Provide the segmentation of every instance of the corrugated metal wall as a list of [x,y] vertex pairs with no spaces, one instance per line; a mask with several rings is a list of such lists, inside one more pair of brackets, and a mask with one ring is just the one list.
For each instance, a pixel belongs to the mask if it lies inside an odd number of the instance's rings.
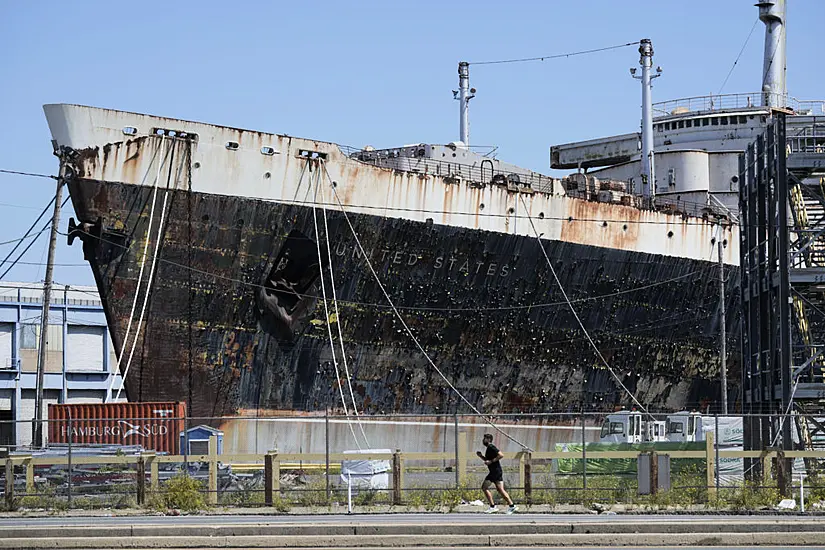
[[[18,421],[24,421],[34,419],[35,405],[35,390],[23,390],[16,417]],[[19,422],[16,424],[17,432],[17,446],[28,446],[32,444],[32,426],[31,422]],[[43,419],[47,418],[47,409],[50,404],[57,404],[59,400],[59,391],[55,390],[44,390],[43,399]]]
[[104,327],[76,325],[67,325],[67,358],[66,371],[103,371],[104,339]]
[[12,348],[13,339],[12,339],[14,327],[13,323],[0,323],[0,369],[12,368],[13,346]]
[[[53,443],[67,443],[71,433],[72,442],[79,444],[141,445],[146,449],[173,454],[177,453],[179,435],[185,425],[186,407],[184,403],[164,402],[146,402],[142,403],[69,404],[53,405],[48,407],[49,429],[49,441]],[[68,418],[72,418],[70,431]]]
[[103,403],[105,399],[106,390],[86,390],[70,389],[64,403],[74,404],[87,403]]

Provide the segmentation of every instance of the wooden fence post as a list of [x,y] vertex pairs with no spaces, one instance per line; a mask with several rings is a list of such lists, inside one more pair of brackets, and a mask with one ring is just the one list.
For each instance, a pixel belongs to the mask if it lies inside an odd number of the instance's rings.
[[714,440],[714,432],[707,432],[706,437],[706,447],[705,451],[706,457],[706,484],[709,498],[716,496],[715,475],[715,463]]
[[792,496],[791,492],[792,478],[792,460],[785,458],[784,450],[781,449],[777,451],[776,466],[776,476],[777,484],[780,494],[783,498],[788,498]]
[[526,503],[532,503],[532,453],[526,450],[523,454],[523,489]]
[[396,448],[396,451],[393,455],[392,471],[393,479],[393,504],[398,505],[402,504],[402,487],[403,489],[402,480],[402,465],[401,450]]
[[208,449],[208,461],[209,465],[208,488],[208,503],[211,505],[216,505],[218,501],[218,487],[217,483],[218,477],[218,473],[217,436],[213,435],[209,436]]
[[5,501],[7,510],[14,510],[14,466],[12,458],[8,458],[6,458],[5,469]]
[[279,492],[280,488],[280,462],[277,458],[277,450],[269,451],[265,456],[264,471],[265,506],[273,506],[275,493]]
[[459,485],[467,482],[467,463],[468,445],[466,432],[463,431],[458,434],[457,440],[458,448],[457,458],[458,462],[456,466],[458,474]]
[[762,465],[762,474],[761,485],[768,485],[772,478],[771,469],[771,463],[772,461],[770,452],[763,451],[762,458],[761,457]]
[[273,473],[273,452],[267,452],[264,457],[264,490],[265,506],[270,507],[273,505],[273,493],[272,489],[273,485],[272,481]]
[[658,492],[658,482],[659,478],[658,471],[658,454],[654,451],[650,451],[650,479],[651,495],[656,495]]
[[34,465],[31,456],[24,461],[26,476],[26,493],[34,493],[35,489],[34,478]]
[[155,492],[159,490],[159,471],[158,462],[156,459],[156,455],[149,456],[150,478],[150,491]]
[[136,498],[138,506],[143,506],[145,503],[145,482],[146,468],[145,459],[142,455],[137,458],[136,469],[137,492],[137,496]]

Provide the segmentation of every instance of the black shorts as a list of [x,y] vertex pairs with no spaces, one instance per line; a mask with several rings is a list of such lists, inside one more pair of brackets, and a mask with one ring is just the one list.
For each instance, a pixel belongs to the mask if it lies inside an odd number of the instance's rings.
[[484,480],[496,483],[503,481],[503,471],[499,468],[498,470],[490,471]]

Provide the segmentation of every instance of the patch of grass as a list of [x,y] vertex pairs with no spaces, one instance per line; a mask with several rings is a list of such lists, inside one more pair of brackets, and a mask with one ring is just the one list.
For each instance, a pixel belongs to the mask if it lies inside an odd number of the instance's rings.
[[424,507],[427,501],[429,489],[417,489],[415,490],[402,491],[402,499],[407,508],[416,510]]
[[327,497],[326,488],[326,482],[323,480],[311,482],[299,487],[283,491],[283,495],[286,500],[300,506],[313,507],[313,506],[326,507],[330,506],[330,501]]
[[353,501],[355,505],[364,506],[374,506],[372,505],[390,504],[391,500],[388,491],[383,491],[371,489],[366,489],[362,490],[358,490],[357,494],[354,496]]
[[825,502],[825,477],[821,474],[814,477],[812,477],[805,480],[805,501],[810,503]]
[[205,498],[202,492],[205,488],[202,482],[185,474],[180,474],[173,477],[166,482],[160,491],[150,493],[147,499],[147,506],[163,511],[170,509],[176,509],[187,512],[201,511],[207,507]]
[[291,507],[290,503],[279,494],[273,494],[273,501],[272,505],[278,512],[283,513],[287,513],[290,511]]
[[117,494],[109,493],[102,497],[81,496],[72,498],[72,509],[90,509],[111,508],[118,509],[133,508],[137,506],[136,499],[136,495],[131,493]]
[[775,507],[782,499],[778,487],[774,486],[760,486],[754,483],[745,483],[744,485],[733,488],[720,490],[715,498],[708,503],[710,507],[738,510],[756,510]]
[[265,495],[262,487],[255,488],[253,487],[244,487],[236,489],[223,491],[219,495],[219,504],[226,506],[250,507],[263,506],[265,502]]
[[589,474],[587,478],[587,490],[584,489],[584,481],[581,475],[563,476],[558,476],[556,480],[556,488],[554,496],[555,503],[578,504],[589,507],[595,503],[608,504],[613,504],[626,501],[628,495],[636,492],[636,479],[628,476],[608,475],[597,475]]
[[57,511],[64,511],[68,509],[68,504],[67,500],[56,495],[54,488],[49,485],[42,485],[34,488],[38,493],[15,498],[13,509],[23,508],[32,509],[43,509]]
[[479,488],[470,486],[465,483],[457,487],[453,487],[440,491],[441,501],[441,506],[446,507],[450,513],[453,511],[463,502],[470,502],[477,499],[482,498],[481,492]]

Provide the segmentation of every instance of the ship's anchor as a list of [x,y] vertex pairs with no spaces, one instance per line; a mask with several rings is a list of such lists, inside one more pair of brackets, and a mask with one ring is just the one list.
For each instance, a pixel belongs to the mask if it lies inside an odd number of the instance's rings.
[[102,221],[100,218],[93,224],[86,222],[77,223],[72,216],[69,220],[67,238],[67,242],[70,247],[76,238],[79,238],[84,244],[91,238],[93,234],[99,238],[102,233]]
[[74,218],[70,218],[68,227],[67,238],[68,245],[71,246],[76,238],[80,239],[83,244],[84,257],[88,262],[94,259],[108,261],[122,254],[128,247],[129,237],[121,231],[113,230],[104,228],[103,219],[99,216],[94,223],[86,222],[76,222]]

